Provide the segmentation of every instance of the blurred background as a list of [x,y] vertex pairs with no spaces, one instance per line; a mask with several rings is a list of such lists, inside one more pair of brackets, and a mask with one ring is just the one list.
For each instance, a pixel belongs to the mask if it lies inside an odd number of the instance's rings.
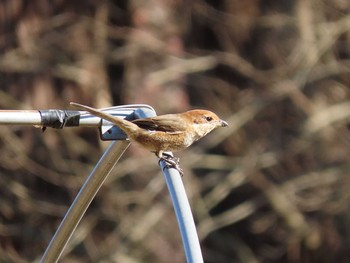
[[[349,164],[350,78],[350,2],[346,0],[305,0],[291,1],[247,0],[140,1],[136,0],[71,1],[65,0],[2,0],[0,4],[0,109],[69,109],[70,100],[99,108],[130,103],[144,103],[153,106],[159,114],[179,112],[195,108],[205,108],[215,112],[229,123],[229,128],[217,130],[188,149],[177,154],[185,171],[184,181],[198,228],[205,262],[225,263],[230,262],[254,263],[265,262],[350,262]],[[0,262],[32,262],[40,258],[65,213],[88,175],[109,144],[100,141],[96,128],[47,129],[44,133],[34,127],[14,126],[0,126]],[[176,220],[163,177],[153,154],[131,145],[95,198],[66,249],[60,262],[186,262]]]

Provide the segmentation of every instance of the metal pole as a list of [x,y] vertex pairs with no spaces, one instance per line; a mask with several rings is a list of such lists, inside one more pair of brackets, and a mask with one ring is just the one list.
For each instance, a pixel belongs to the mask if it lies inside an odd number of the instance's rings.
[[0,124],[7,125],[40,125],[41,123],[41,116],[38,110],[0,110]]
[[167,185],[173,204],[179,227],[187,261],[187,263],[203,263],[203,258],[197,232],[192,213],[188,199],[181,177],[178,171],[173,168],[169,168],[164,161],[160,161],[160,165],[164,175]]
[[[24,125],[41,126],[43,122],[43,117],[41,112],[58,111],[65,111],[63,110],[45,110],[41,111],[37,110],[0,110],[0,125]],[[148,105],[142,104],[133,104],[131,105],[127,105],[117,106],[101,109],[107,113],[117,116],[124,117],[130,114],[134,111],[142,112],[144,110],[146,115],[155,116],[155,112],[153,108]],[[112,126],[113,124],[108,125],[108,121],[105,121],[102,126],[101,118],[91,115],[82,111],[66,111],[68,112],[75,112],[78,114],[82,114],[79,118],[79,124],[74,126],[91,127]]]
[[117,162],[129,145],[129,141],[113,141],[98,162],[79,192],[65,216],[41,259],[40,263],[50,263],[57,262],[77,226],[85,212],[101,186]]
[[[119,142],[115,141],[119,136],[119,131],[112,132],[112,137],[103,131],[110,129],[113,124],[101,121],[101,119],[87,114],[79,117],[79,123],[73,123],[73,126],[81,126],[90,127],[92,126],[101,127],[102,139],[114,140],[100,159],[81,189],[65,216],[41,259],[40,263],[46,263],[57,262],[69,240],[81,219],[97,192],[116,163],[129,145],[129,141],[123,139]],[[169,168],[163,160],[160,164],[170,193],[177,219],[183,243],[187,261],[189,263],[202,263],[203,259],[196,229],[191,210],[184,186],[179,173],[176,169]],[[0,110],[0,124],[12,125],[16,124],[42,126],[43,122],[43,111]],[[111,114],[116,114],[120,116],[126,116],[133,111],[136,118],[150,117],[155,116],[154,109],[147,105],[125,105],[105,109],[106,111],[111,110]],[[65,119],[60,119],[61,115],[57,114],[57,119],[65,125]],[[60,128],[66,127],[63,124]],[[51,110],[57,111],[64,112],[60,110]]]

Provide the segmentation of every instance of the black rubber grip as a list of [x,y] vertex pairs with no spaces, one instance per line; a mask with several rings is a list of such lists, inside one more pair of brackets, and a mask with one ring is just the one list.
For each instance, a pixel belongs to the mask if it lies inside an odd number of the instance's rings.
[[48,109],[50,110],[41,110],[39,111],[41,115],[41,123],[43,127],[49,127],[59,129],[63,129],[61,128],[68,127],[79,126],[80,118],[80,111],[66,110]]

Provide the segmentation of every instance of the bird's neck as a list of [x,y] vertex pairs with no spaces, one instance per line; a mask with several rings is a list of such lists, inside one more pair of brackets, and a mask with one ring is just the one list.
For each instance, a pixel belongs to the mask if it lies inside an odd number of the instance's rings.
[[205,124],[194,124],[194,139],[197,140],[203,137],[211,131],[211,128],[206,126]]

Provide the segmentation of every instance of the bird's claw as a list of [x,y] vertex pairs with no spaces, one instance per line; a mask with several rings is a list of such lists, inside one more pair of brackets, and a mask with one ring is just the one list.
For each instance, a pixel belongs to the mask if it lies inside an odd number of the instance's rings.
[[167,154],[165,156],[165,154],[159,159],[159,163],[160,161],[164,161],[166,164],[168,168],[173,168],[177,170],[180,173],[181,177],[184,175],[184,171],[183,170],[180,166],[180,159]]

